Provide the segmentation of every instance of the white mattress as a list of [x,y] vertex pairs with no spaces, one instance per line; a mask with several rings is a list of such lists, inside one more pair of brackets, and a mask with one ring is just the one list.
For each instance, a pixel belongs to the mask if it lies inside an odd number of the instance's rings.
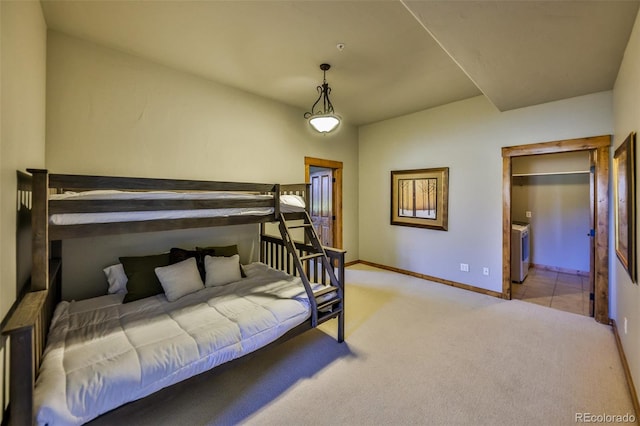
[[244,266],[247,277],[235,283],[220,287],[207,288],[170,303],[163,294],[126,304],[121,303],[123,295],[109,295],[77,302],[61,302],[56,309],[35,390],[36,421],[40,425],[82,424],[125,403],[144,397],[158,390],[253,351],[273,341],[310,317],[309,303],[300,279],[270,268],[260,262]]
[[[137,221],[168,219],[223,217],[246,215],[268,215],[273,213],[273,208],[267,207],[202,209],[182,210],[139,211],[127,212],[83,213],[72,213],[54,214],[50,216],[49,223],[53,225],[67,225]],[[271,195],[213,191],[207,192],[179,192],[157,191],[133,192],[109,190],[100,190],[96,191],[76,192],[67,192],[63,194],[50,194],[50,200],[190,200],[214,199],[233,200],[249,200],[272,199]],[[298,195],[282,194],[280,198],[282,212],[288,212],[303,211],[305,206],[304,199]]]

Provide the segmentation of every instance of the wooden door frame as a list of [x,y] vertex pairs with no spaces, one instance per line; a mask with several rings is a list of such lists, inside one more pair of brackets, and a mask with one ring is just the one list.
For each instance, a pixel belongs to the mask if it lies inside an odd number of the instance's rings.
[[342,218],[343,214],[342,209],[342,179],[343,163],[338,161],[329,160],[311,157],[305,157],[305,182],[310,183],[310,167],[316,167],[332,169],[334,181],[332,185],[332,209],[335,220],[333,226],[333,244],[335,248],[342,249],[343,247],[343,241]]
[[594,218],[593,229],[595,230],[592,272],[594,276],[595,290],[594,300],[595,310],[594,314],[595,320],[601,323],[609,324],[609,291],[608,287],[609,235],[609,168],[611,135],[603,135],[594,137],[582,138],[507,147],[502,147],[503,167],[503,275],[502,298],[511,299],[511,221],[512,157],[579,151],[590,151],[594,157],[594,176],[595,184],[593,188]]

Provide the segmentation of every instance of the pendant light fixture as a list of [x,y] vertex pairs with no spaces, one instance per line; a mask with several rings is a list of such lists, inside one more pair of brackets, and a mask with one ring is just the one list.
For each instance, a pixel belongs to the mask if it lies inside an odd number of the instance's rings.
[[[311,111],[304,114],[304,118],[308,119],[310,125],[317,131],[321,133],[327,133],[332,131],[339,125],[340,119],[334,112],[333,106],[329,98],[331,90],[326,80],[326,71],[330,69],[330,65],[325,63],[320,65],[320,68],[323,72],[323,84],[317,87],[317,91],[319,92],[319,96],[313,105]],[[321,109],[316,110],[316,107],[322,99]]]

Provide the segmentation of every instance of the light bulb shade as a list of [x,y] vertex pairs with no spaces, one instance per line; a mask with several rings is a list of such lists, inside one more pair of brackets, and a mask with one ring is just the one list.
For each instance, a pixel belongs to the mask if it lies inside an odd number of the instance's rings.
[[340,124],[340,119],[336,116],[332,114],[320,114],[309,117],[309,122],[312,127],[317,131],[322,133],[326,133],[330,132],[336,128]]

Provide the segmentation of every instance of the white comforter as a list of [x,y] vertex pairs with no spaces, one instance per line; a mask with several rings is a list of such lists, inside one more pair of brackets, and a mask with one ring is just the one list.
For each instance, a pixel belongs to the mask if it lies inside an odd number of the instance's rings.
[[170,303],[161,295],[126,304],[121,303],[122,295],[109,295],[78,302],[61,302],[55,312],[47,346],[35,389],[36,420],[38,424],[58,425],[81,424],[123,404],[146,396],[158,390],[265,346],[308,318],[310,314],[308,300],[300,280],[255,262],[244,267],[247,277],[238,282],[215,288],[207,288]]

